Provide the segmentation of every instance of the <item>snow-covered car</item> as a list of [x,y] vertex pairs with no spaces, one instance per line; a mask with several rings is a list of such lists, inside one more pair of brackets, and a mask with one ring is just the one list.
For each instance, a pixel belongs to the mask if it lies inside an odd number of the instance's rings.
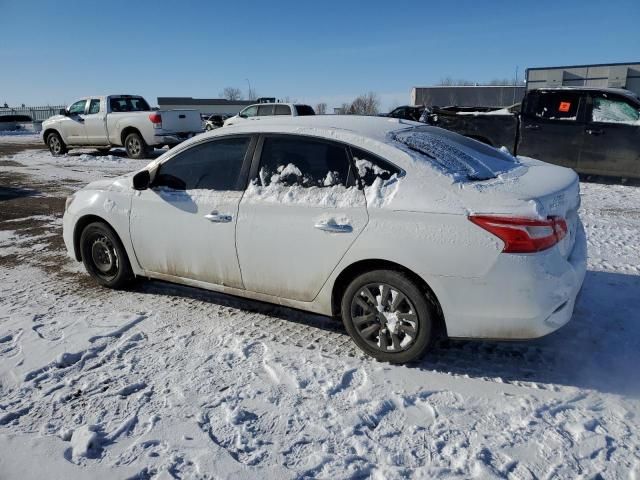
[[310,105],[287,103],[260,103],[248,106],[241,111],[236,115],[229,118],[224,121],[224,126],[230,126],[252,120],[260,120],[266,117],[267,118],[274,116],[288,116],[292,117],[309,116],[316,115],[314,110]]
[[115,146],[124,146],[128,157],[137,159],[145,158],[153,147],[174,146],[202,131],[202,124],[198,110],[153,110],[143,97],[132,95],[111,95],[81,98],[62,111],[60,115],[51,117],[42,123],[42,139],[54,156],[62,155],[72,148],[78,147],[83,148],[94,147],[105,153]]
[[88,272],[102,285],[119,288],[135,277],[162,279],[341,318],[356,344],[376,359],[400,363],[418,359],[438,334],[464,338],[529,339],[549,334],[569,321],[586,271],[586,239],[579,216],[579,180],[572,170],[529,159],[521,159],[458,134],[415,122],[377,117],[321,116],[249,122],[205,133],[167,152],[135,174],[90,184],[67,199],[64,217],[64,240],[71,257],[83,262]]

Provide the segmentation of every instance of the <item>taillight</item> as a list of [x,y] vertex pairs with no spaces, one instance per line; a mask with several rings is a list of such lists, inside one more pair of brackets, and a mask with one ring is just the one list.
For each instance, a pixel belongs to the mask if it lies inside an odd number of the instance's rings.
[[530,253],[542,251],[552,247],[564,238],[568,231],[566,220],[560,217],[549,217],[545,220],[494,216],[470,215],[469,220],[501,239],[504,243],[503,253]]
[[154,128],[162,128],[162,118],[160,113],[155,112],[150,114],[149,115],[149,119],[153,124]]

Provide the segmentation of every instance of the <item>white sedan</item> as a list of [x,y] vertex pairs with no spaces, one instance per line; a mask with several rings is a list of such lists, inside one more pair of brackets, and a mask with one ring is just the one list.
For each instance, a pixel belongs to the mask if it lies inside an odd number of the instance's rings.
[[529,159],[515,159],[509,154],[445,130],[414,122],[376,117],[326,116],[267,119],[212,131],[180,144],[135,174],[92,183],[68,199],[64,219],[64,239],[68,250],[101,285],[119,288],[135,277],[160,279],[339,317],[357,345],[377,359],[398,363],[419,359],[437,335],[468,338],[531,339],[550,333],[569,321],[586,271],[586,238],[578,215],[580,183],[572,170]]

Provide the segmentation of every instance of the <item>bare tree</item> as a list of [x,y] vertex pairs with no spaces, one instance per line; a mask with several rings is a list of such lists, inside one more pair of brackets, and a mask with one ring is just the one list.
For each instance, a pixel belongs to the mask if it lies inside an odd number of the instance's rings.
[[242,93],[241,89],[234,87],[225,87],[223,91],[220,95],[224,98],[231,101],[242,100]]
[[316,114],[321,115],[322,115],[326,114],[327,106],[327,104],[323,102],[317,104],[315,110]]
[[348,107],[347,113],[351,114],[364,115],[376,115],[379,111],[379,107],[380,103],[377,94],[373,92],[369,92],[356,98]]

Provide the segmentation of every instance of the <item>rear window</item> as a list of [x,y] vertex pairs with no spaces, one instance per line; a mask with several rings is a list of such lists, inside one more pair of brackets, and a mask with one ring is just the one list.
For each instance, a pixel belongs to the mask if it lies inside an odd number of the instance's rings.
[[315,115],[315,112],[312,107],[311,107],[307,105],[295,105],[296,111],[298,116],[306,116]]
[[291,115],[291,111],[289,106],[287,105],[276,105],[275,108],[275,115]]
[[475,181],[491,179],[517,167],[521,164],[510,154],[455,133],[429,127],[416,127],[409,129],[393,132],[390,137],[400,145],[401,149],[409,151],[414,158],[427,161],[443,173],[452,176],[457,180]]
[[141,97],[121,97],[117,98],[111,98],[110,101],[111,112],[124,112],[145,111],[149,111],[150,108],[146,101]]

